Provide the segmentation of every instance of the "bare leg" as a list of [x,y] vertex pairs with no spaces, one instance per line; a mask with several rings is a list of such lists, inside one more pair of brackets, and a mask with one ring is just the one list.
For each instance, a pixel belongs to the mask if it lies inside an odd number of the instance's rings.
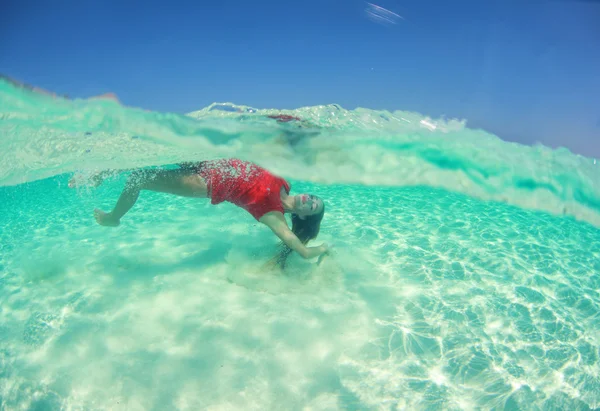
[[121,218],[131,209],[138,199],[141,190],[147,190],[167,193],[180,196],[207,198],[207,186],[204,180],[194,170],[175,169],[173,170],[135,170],[129,177],[124,189],[112,211],[108,213],[102,211],[98,209],[95,210],[95,217],[98,223],[105,226],[118,226]]
[[[103,183],[105,179],[122,173],[134,171],[138,172],[142,172],[144,170],[134,169],[108,169],[97,172],[92,174],[88,179],[90,186],[94,187],[98,187]],[[183,162],[177,164],[180,168],[189,171],[197,171],[198,168],[201,162]],[[78,180],[79,176],[75,175],[69,180],[68,185],[70,188],[74,188],[80,185]],[[146,170],[147,173],[151,170]]]
[[[93,174],[89,177],[88,182],[89,180],[89,185],[93,187],[97,187],[101,185],[105,179],[114,175],[118,174],[122,172],[130,171],[131,170],[124,169],[120,170],[116,169],[110,169],[108,170],[104,170]],[[80,181],[80,176],[74,175],[68,182],[68,188],[74,188],[81,184]]]

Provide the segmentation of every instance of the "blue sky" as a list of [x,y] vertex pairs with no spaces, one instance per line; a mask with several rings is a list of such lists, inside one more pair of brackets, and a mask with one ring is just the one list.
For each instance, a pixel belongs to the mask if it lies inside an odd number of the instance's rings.
[[198,109],[218,100],[260,107],[296,108],[301,106],[336,103],[351,110],[357,106],[378,109],[417,111],[426,115],[466,118],[470,127],[484,128],[506,140],[569,147],[573,152],[600,157],[600,1],[519,1],[375,0],[371,2],[401,15],[393,24],[379,24],[368,17],[368,3],[356,0],[250,1],[228,0],[187,2],[169,1],[25,1],[8,0],[0,16],[0,73],[64,94],[80,98],[113,90],[126,105],[183,113]]

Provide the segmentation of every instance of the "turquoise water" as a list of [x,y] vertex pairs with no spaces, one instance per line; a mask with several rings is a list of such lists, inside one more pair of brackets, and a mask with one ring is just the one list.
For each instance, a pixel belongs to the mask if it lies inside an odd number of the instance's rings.
[[[600,248],[598,171],[594,160],[559,150],[510,144],[462,122],[402,112],[348,111],[334,105],[289,111],[307,121],[281,124],[263,116],[272,112],[231,105],[215,105],[186,116],[146,112],[106,102],[63,101],[27,94],[0,82],[0,131],[3,153],[0,163],[0,409],[38,410],[167,410],[247,410],[497,409],[584,410],[600,407],[599,329]],[[270,272],[263,267],[276,250],[276,237],[230,203],[212,207],[207,201],[145,193],[117,229],[97,226],[92,209],[112,207],[126,178],[126,173],[111,178],[95,189],[86,176],[105,167],[147,166],[234,155],[256,161],[290,179],[294,192],[312,192],[326,199],[327,211],[318,240],[335,245],[335,254],[318,264],[292,256],[285,273]],[[75,174],[78,179],[74,189],[66,183]]]

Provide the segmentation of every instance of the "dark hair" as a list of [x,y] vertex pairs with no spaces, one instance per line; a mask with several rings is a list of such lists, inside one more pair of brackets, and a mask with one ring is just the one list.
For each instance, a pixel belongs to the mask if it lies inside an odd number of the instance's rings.
[[[320,213],[308,216],[303,219],[296,214],[292,214],[292,231],[299,239],[305,245],[311,240],[316,238],[320,229],[320,225],[324,215],[325,209],[325,203],[322,202],[323,206]],[[280,248],[279,252],[274,259],[276,264],[282,269],[285,268],[286,261],[292,250],[281,241],[279,248]]]

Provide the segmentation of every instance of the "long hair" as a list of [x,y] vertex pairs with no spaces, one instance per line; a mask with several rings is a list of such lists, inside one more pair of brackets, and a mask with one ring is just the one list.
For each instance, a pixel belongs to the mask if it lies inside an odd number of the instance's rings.
[[[325,209],[325,205],[323,201],[323,207],[320,213],[309,216],[306,216],[303,220],[296,214],[292,214],[292,231],[298,238],[305,246],[310,240],[316,239],[320,229],[320,225],[324,215]],[[292,251],[285,243],[281,242],[279,246],[279,252],[274,258],[274,262],[282,269],[284,269],[288,257]]]

